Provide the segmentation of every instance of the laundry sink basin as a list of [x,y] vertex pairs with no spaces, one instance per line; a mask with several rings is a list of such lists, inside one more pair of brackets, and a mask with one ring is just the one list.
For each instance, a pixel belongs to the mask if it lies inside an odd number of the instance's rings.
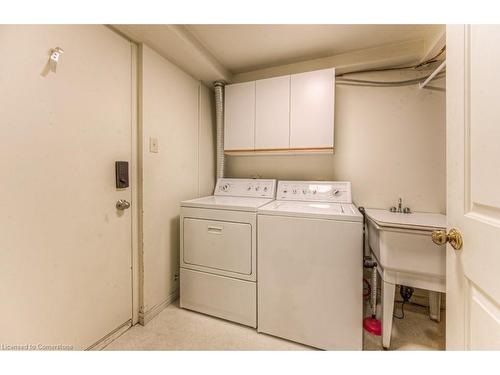
[[424,276],[445,278],[445,246],[438,246],[432,242],[431,235],[432,231],[446,228],[446,215],[431,213],[394,213],[387,210],[373,209],[366,209],[369,245],[379,264],[385,270],[391,270],[403,273],[414,273]]
[[439,246],[433,243],[431,237],[432,231],[446,228],[446,217],[440,214],[428,213],[395,213],[387,210],[373,209],[365,209],[368,229],[368,240],[371,252],[377,263],[377,270],[381,277],[382,297],[382,344],[387,350],[390,346],[396,285],[402,285],[429,290],[429,314],[431,319],[440,321],[441,293],[446,291],[445,276],[445,245]]

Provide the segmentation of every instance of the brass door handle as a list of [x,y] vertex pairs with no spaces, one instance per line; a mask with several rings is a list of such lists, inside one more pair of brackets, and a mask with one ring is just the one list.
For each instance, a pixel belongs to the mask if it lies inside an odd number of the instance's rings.
[[451,228],[447,235],[446,230],[437,230],[432,232],[432,240],[435,244],[440,245],[445,245],[447,241],[455,250],[460,250],[463,245],[463,240],[460,232],[456,228]]

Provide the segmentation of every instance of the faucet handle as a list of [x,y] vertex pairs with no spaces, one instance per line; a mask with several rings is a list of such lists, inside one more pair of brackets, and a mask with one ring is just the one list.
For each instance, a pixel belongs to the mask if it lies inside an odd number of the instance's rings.
[[390,212],[397,212],[397,208],[394,206],[390,207]]
[[408,214],[412,213],[411,212],[411,209],[409,207],[405,207],[403,210],[403,213]]

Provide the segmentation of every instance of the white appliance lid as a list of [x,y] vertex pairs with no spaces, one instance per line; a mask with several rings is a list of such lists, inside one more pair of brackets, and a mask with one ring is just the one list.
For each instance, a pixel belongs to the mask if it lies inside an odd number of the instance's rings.
[[416,212],[408,214],[402,213],[396,213],[381,209],[371,209],[367,208],[365,211],[367,216],[380,226],[385,227],[402,228],[425,229],[439,229],[446,228],[446,215],[435,213],[430,213]]
[[293,201],[286,201],[280,200],[278,201],[274,201],[258,209],[258,213],[265,215],[290,216],[304,218],[311,218],[330,219],[352,221],[362,221],[362,215],[354,205],[350,203],[341,203]]
[[210,208],[230,210],[249,211],[257,211],[258,208],[273,201],[273,198],[260,198],[244,197],[222,196],[205,196],[207,197],[198,198],[181,202],[181,207],[206,208]]

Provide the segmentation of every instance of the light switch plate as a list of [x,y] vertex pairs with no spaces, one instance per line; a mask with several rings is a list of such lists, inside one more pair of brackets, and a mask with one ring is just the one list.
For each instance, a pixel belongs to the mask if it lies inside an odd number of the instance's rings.
[[158,138],[154,137],[150,137],[149,142],[149,151],[152,153],[158,153],[159,151]]

